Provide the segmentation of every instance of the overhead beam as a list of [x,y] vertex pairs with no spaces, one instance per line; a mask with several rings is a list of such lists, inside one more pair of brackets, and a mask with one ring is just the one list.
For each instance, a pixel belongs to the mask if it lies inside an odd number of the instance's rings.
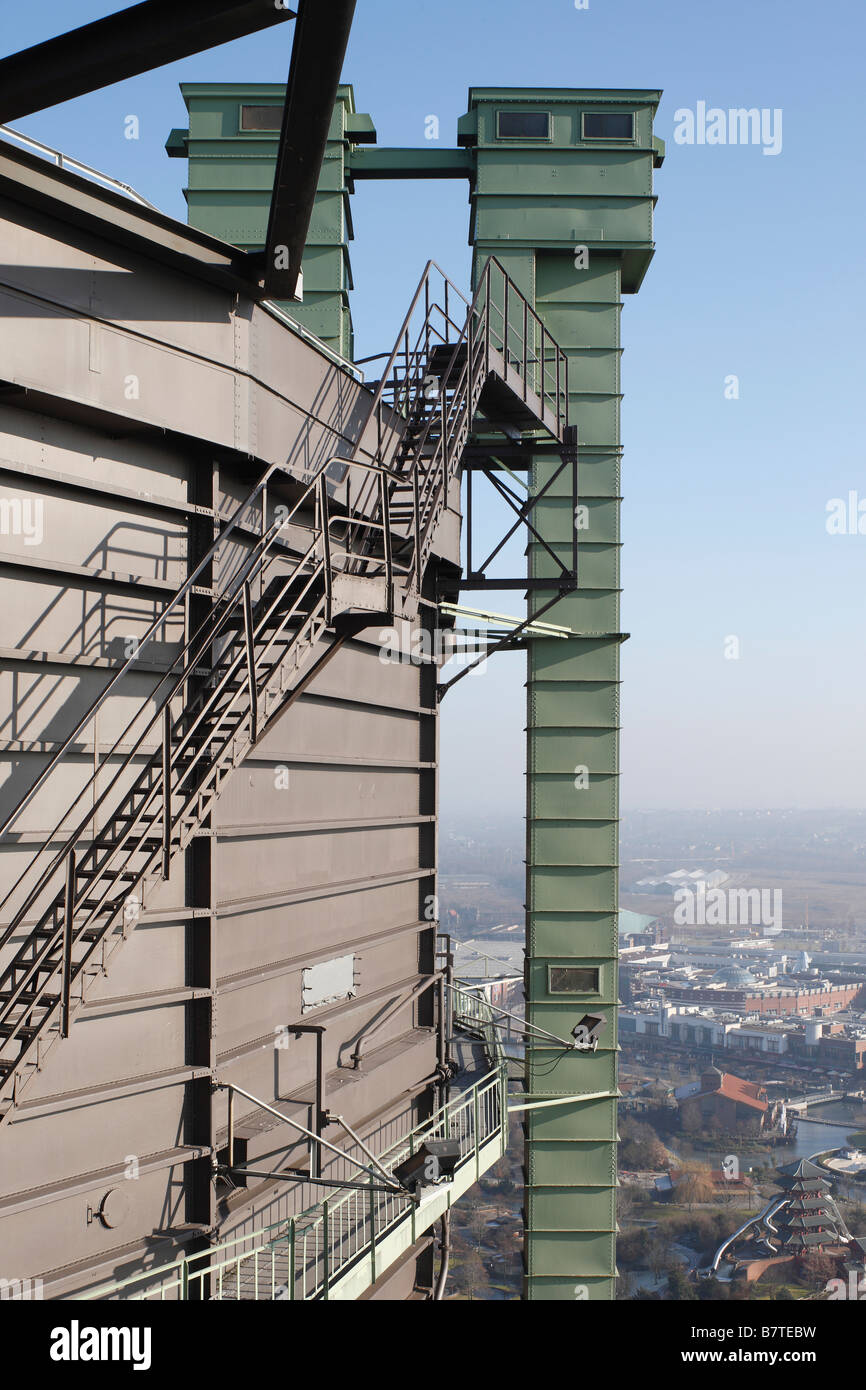
[[356,0],[299,0],[298,12],[262,270],[265,296],[279,300],[290,300],[295,297],[321,169],[354,12]]
[[[133,6],[0,60],[0,124],[4,124],[139,74],[293,18],[296,11],[282,7],[282,0],[145,0]],[[332,7],[322,3],[319,7],[326,12]]]
[[353,179],[416,179],[473,178],[475,171],[475,160],[472,151],[461,150],[418,148],[381,148],[374,149],[359,149],[350,151],[348,162]]

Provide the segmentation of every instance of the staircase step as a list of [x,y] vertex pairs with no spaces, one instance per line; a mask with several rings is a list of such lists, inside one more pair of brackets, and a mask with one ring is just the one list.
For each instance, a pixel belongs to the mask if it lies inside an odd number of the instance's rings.
[[[148,836],[135,845],[127,844],[125,850],[126,854],[151,852],[162,847],[162,838]],[[115,838],[107,837],[100,837],[91,842],[93,846],[99,849],[113,849],[119,844],[121,839],[128,840],[132,838],[127,830]]]
[[114,814],[111,818],[111,823],[121,823],[133,825],[141,821],[142,826],[142,830],[147,830],[151,828],[155,816],[149,816],[147,820],[141,820],[141,810],[134,812],[127,812],[121,811]]
[[9,1038],[16,1036],[23,1041],[30,1041],[37,1036],[43,1024],[22,1026],[15,1022],[9,1022],[0,1024],[0,1038]]
[[[60,996],[56,994],[49,994],[36,990],[27,990],[17,997],[16,1003],[26,1006],[41,1005],[52,1008],[60,1000]],[[14,996],[14,990],[0,990],[0,1003],[9,1003]]]
[[[467,357],[467,346],[465,340],[458,345],[445,343],[436,345],[430,354],[427,366],[428,373],[438,378],[440,382],[440,389],[443,383],[452,387],[457,384],[458,379],[466,363]],[[452,356],[456,358],[446,379]]]
[[[76,940],[82,940],[88,942],[98,941],[103,935],[103,928],[88,928],[81,932],[75,933]],[[48,939],[57,935],[59,928],[39,927],[35,927],[30,935],[43,939]],[[88,904],[83,904],[86,909]]]
[[107,878],[116,881],[134,882],[140,877],[139,873],[129,870],[116,870],[109,868],[96,868],[92,869],[80,868],[77,872],[77,876],[80,880],[91,881]]

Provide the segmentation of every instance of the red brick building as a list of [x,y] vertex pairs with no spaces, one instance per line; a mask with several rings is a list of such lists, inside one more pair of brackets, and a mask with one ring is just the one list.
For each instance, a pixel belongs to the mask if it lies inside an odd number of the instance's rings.
[[707,988],[688,988],[678,985],[661,985],[669,1002],[711,1006],[736,1012],[745,1012],[778,1017],[793,1014],[810,1017],[819,1009],[828,1014],[839,1012],[860,1001],[866,992],[860,983],[827,988],[783,987],[770,990]]
[[727,1132],[746,1130],[757,1133],[762,1130],[770,1114],[770,1105],[765,1088],[758,1083],[747,1081],[711,1066],[701,1076],[700,1090],[694,1094],[680,1099],[678,1104],[684,1128],[693,1132],[706,1129],[714,1120]]
[[818,1041],[818,1059],[822,1065],[844,1071],[862,1070],[866,1064],[866,1039],[847,1036],[830,1034],[821,1037]]

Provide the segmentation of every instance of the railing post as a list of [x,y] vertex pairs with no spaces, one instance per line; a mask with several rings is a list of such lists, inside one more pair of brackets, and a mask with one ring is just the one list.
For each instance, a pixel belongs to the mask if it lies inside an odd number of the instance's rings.
[[229,1085],[228,1092],[228,1166],[231,1170],[234,1166],[234,1088]]
[[296,1291],[295,1287],[296,1283],[295,1264],[296,1242],[296,1227],[295,1218],[291,1218],[289,1228],[288,1255],[288,1266],[289,1296],[290,1300],[294,1301],[296,1297]]
[[418,461],[417,459],[413,471],[413,497],[414,547],[414,579],[416,592],[420,594],[421,582],[421,536]]
[[62,947],[61,1018],[61,1037],[66,1038],[69,1033],[72,960],[72,945],[76,876],[76,858],[74,849],[70,849],[67,859],[67,867],[64,902],[64,917]]
[[509,364],[508,346],[509,324],[509,310],[508,296],[509,280],[507,275],[504,275],[504,298],[503,321],[503,352],[505,372],[507,381],[507,372]]
[[[410,1218],[412,1243],[414,1244],[417,1238],[416,1223],[417,1206],[413,1200],[411,1207]],[[409,1155],[410,1159],[414,1156],[415,1148],[414,1134],[410,1132],[409,1139]]]
[[480,1164],[480,1148],[479,1135],[480,1131],[479,1102],[478,1088],[477,1083],[473,1088],[474,1133],[475,1160],[476,1172],[476,1181],[480,1180],[481,1173]]
[[379,473],[380,491],[380,501],[382,517],[385,570],[389,614],[394,612],[393,581],[392,541],[390,529],[390,501],[387,478],[383,470]]
[[500,1146],[502,1154],[506,1152],[509,1140],[508,1095],[508,1068],[507,1055],[503,1055],[500,1065],[500,1112],[499,1116]]
[[267,483],[265,483],[262,490],[261,511],[261,522],[262,564],[260,568],[259,593],[259,598],[263,594],[265,586],[264,543],[268,528],[268,500],[269,496]]
[[370,1182],[371,1186],[369,1196],[370,1242],[371,1283],[375,1283],[376,1277],[376,1196],[373,1186],[374,1180],[371,1175]]
[[254,640],[252,608],[252,601],[249,581],[246,580],[243,587],[243,607],[245,642],[247,662],[248,689],[250,705],[250,726],[251,742],[256,743],[258,728],[257,684],[256,680]]
[[522,372],[523,378],[523,398],[526,402],[528,391],[528,324],[529,320],[527,300],[524,297],[523,306],[523,368]]
[[486,288],[484,297],[485,329],[485,378],[489,375],[490,363],[490,343],[491,321],[490,311],[491,291],[491,262],[488,260],[485,272]]
[[445,400],[446,396],[446,385],[443,381],[440,385],[440,427],[443,455],[443,473],[446,483],[450,475],[450,470],[448,450],[447,413]]
[[563,365],[563,394],[562,417],[562,426],[563,430],[567,428],[568,422],[568,357],[564,354],[562,355]]
[[180,1301],[189,1301],[189,1269],[187,1260],[184,1256],[180,1261]]
[[329,1228],[329,1199],[325,1198],[322,1204],[323,1263],[323,1300],[327,1302],[329,1297],[330,1269]]
[[437,985],[438,1005],[437,1046],[438,1055],[437,1060],[444,1073],[447,1058],[448,1044],[446,1006],[446,993],[445,974],[440,972]]
[[[189,592],[184,595],[183,606],[183,644],[185,648],[191,642],[193,637],[192,627],[191,596]],[[187,674],[181,687],[183,707],[187,707],[190,701],[190,687],[189,674]],[[185,662],[185,671],[190,674],[196,665],[191,651]],[[96,737],[96,730],[93,735]]]
[[327,491],[324,473],[319,475],[319,522],[322,536],[323,550],[324,582],[326,602],[326,622],[330,624],[332,616],[332,580]]
[[163,811],[162,877],[166,881],[170,874],[171,842],[171,739],[172,729],[170,700],[164,708],[163,724],[162,773]]

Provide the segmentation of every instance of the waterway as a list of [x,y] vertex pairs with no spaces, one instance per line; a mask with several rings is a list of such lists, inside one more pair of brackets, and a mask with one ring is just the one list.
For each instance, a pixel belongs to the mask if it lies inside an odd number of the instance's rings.
[[850,1124],[838,1125],[816,1124],[804,1119],[799,1121],[796,1138],[793,1144],[785,1146],[773,1151],[780,1163],[786,1163],[799,1158],[807,1158],[819,1152],[843,1146],[847,1143],[847,1137],[857,1126]]
[[[742,1160],[747,1171],[750,1166],[767,1164],[782,1165],[800,1158],[807,1158],[817,1153],[847,1145],[849,1133],[866,1129],[866,1108],[856,1103],[837,1101],[811,1107],[808,1113],[821,1120],[839,1123],[815,1123],[805,1118],[797,1120],[797,1134],[793,1143],[777,1147],[746,1152]],[[684,1157],[694,1157],[718,1167],[730,1148],[723,1153],[717,1154],[694,1148],[685,1140],[674,1138],[671,1142],[675,1151]]]

